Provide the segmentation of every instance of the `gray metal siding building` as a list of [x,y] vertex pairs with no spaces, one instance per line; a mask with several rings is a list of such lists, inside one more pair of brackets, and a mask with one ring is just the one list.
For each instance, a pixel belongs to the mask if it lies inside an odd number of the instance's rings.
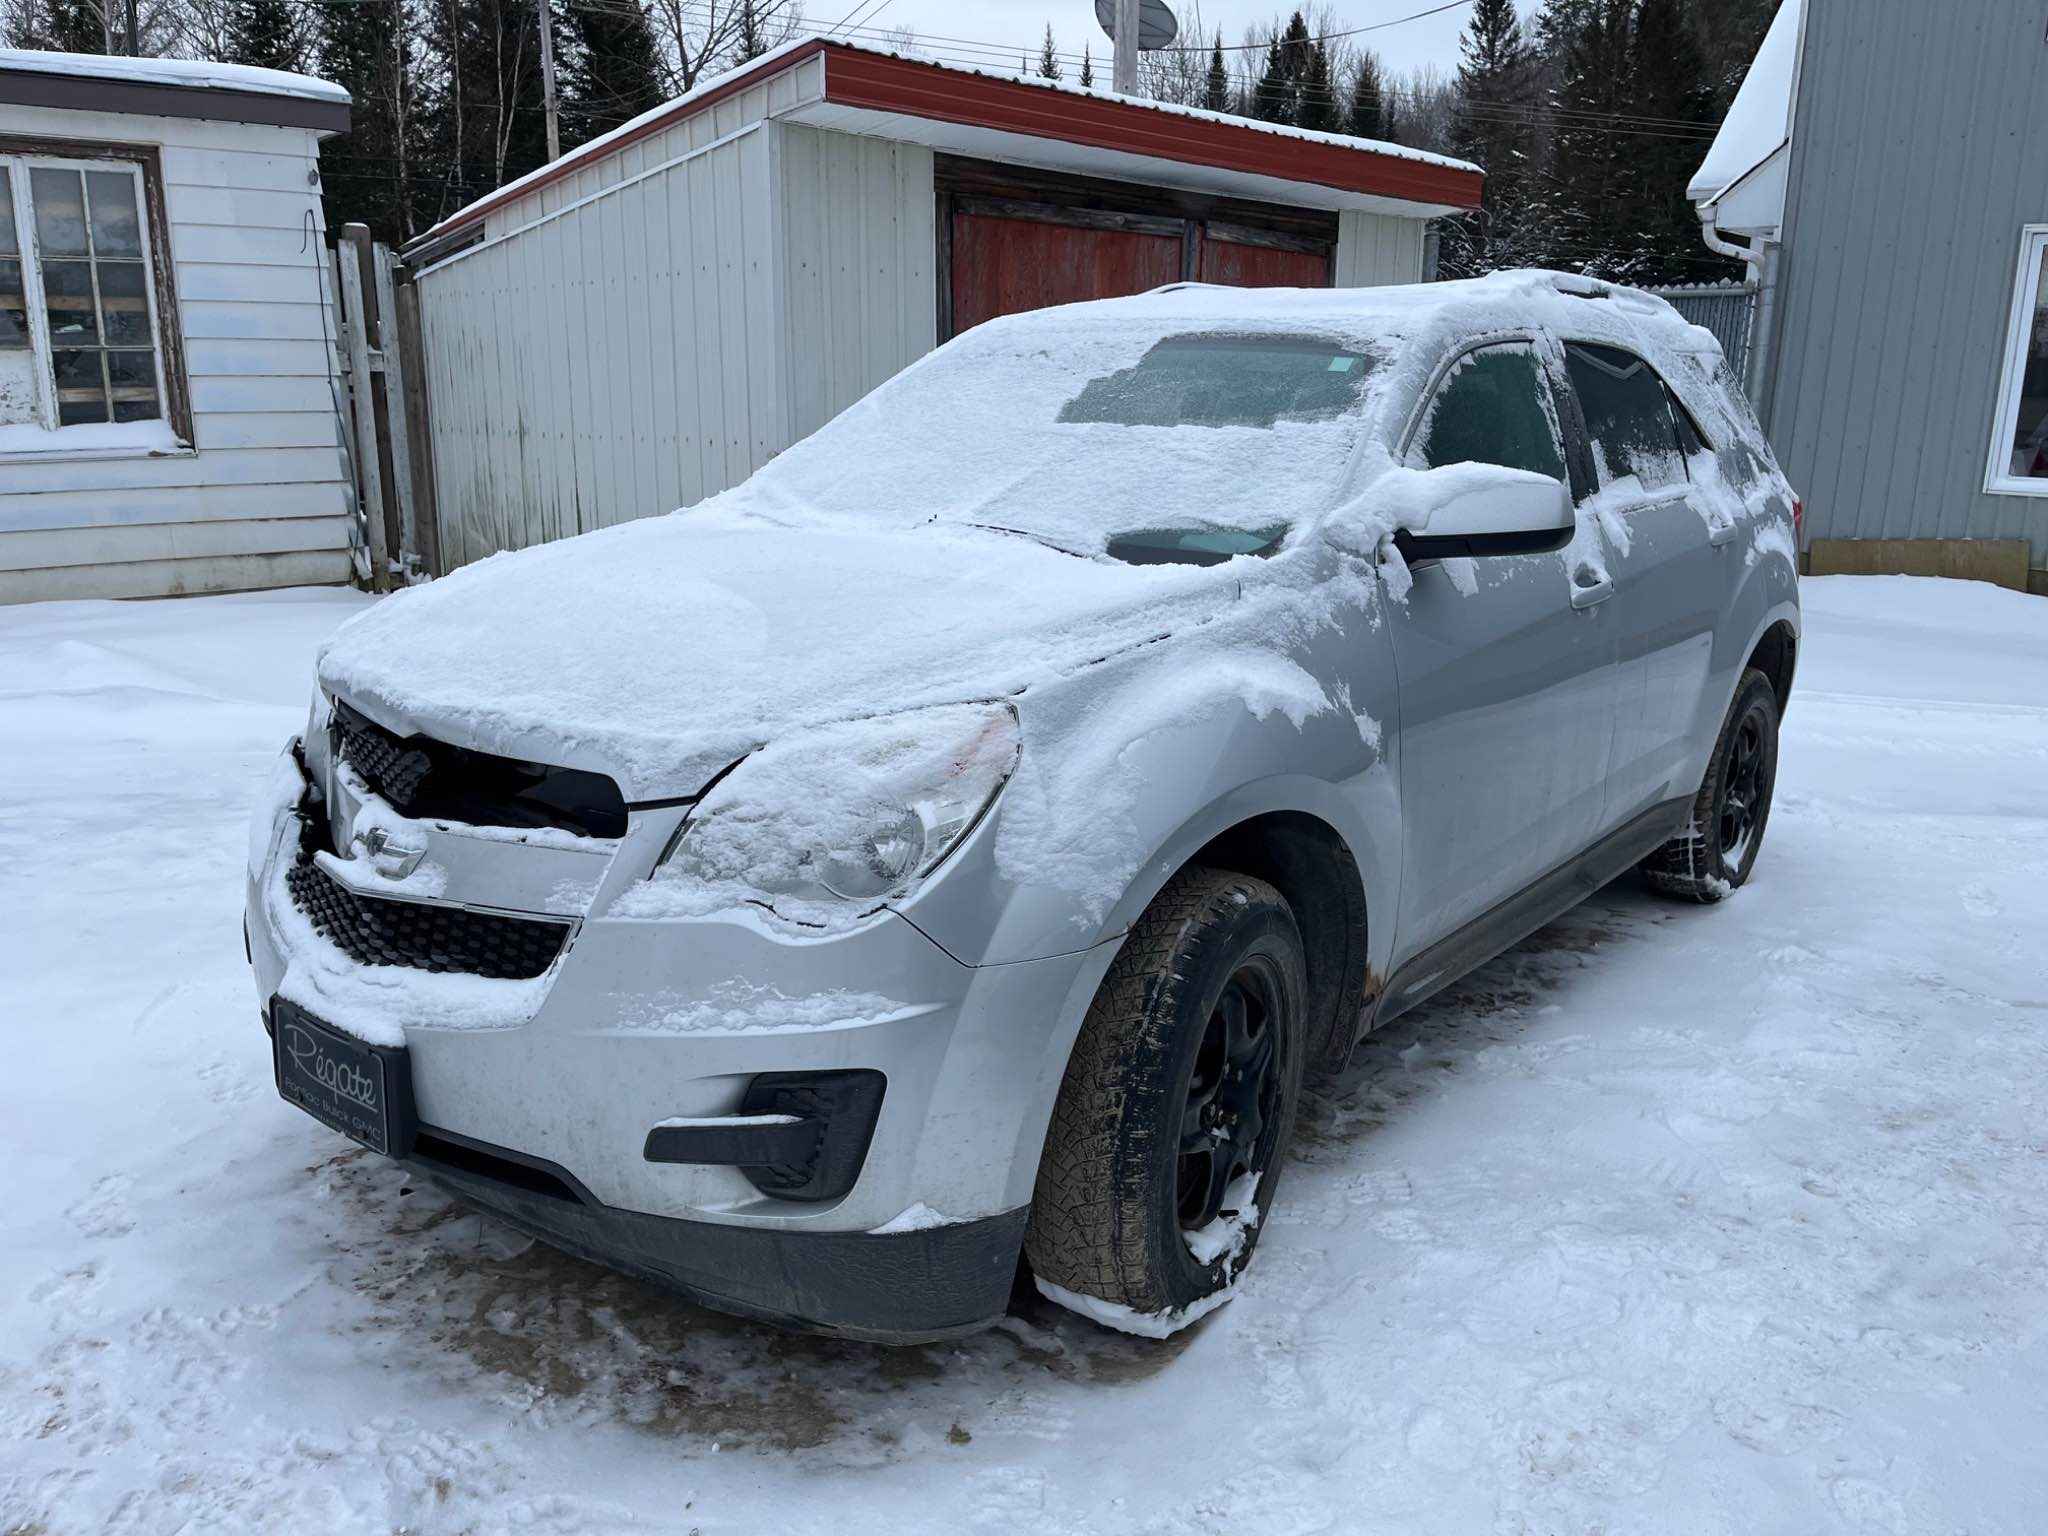
[[1986,492],[1994,431],[2013,431],[2001,408],[2024,230],[2048,223],[2048,5],[2042,0],[1809,0],[1793,129],[1773,364],[1764,377],[1763,417],[1789,476],[1804,496],[1807,538],[2026,538],[2033,590],[2048,591],[2048,479],[2018,495]]

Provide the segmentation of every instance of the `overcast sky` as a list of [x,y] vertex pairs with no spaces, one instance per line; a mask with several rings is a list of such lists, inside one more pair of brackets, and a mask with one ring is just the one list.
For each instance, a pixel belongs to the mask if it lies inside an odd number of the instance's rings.
[[[857,8],[852,0],[806,0],[806,25],[826,28],[858,8],[862,14],[856,25],[882,30],[907,23],[917,31],[927,50],[936,55],[947,48],[941,37],[996,44],[1035,55],[1046,23],[1051,22],[1060,51],[1078,54],[1085,40],[1099,61],[1112,46],[1095,21],[1093,0],[868,0]],[[1375,50],[1388,66],[1400,72],[1432,61],[1449,73],[1457,63],[1457,41],[1470,7],[1461,4],[1448,12],[1371,32],[1356,41]],[[1207,29],[1222,28],[1226,44],[1238,42],[1245,27],[1291,10],[1297,0],[1201,0],[1198,10]],[[1331,0],[1331,8],[1347,27],[1362,27],[1428,10],[1442,0]],[[1196,8],[1195,0],[1170,0],[1187,31]]]

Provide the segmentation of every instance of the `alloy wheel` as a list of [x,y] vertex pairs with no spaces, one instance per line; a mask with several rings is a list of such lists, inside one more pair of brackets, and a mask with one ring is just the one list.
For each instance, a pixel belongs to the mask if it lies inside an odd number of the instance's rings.
[[1232,974],[1211,1010],[1197,1054],[1181,1118],[1176,1190],[1179,1225],[1184,1232],[1208,1226],[1222,1212],[1229,1188],[1242,1174],[1262,1171],[1267,1130],[1276,1113],[1281,1079],[1278,1056],[1280,990],[1264,960],[1254,958]]

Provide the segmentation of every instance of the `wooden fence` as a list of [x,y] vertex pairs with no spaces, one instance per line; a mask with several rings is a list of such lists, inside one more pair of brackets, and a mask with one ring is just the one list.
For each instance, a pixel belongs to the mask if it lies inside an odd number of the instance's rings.
[[362,537],[358,552],[358,575],[371,590],[380,592],[441,570],[418,293],[410,274],[389,247],[373,241],[366,225],[345,224],[333,252],[338,310],[338,340],[342,428]]

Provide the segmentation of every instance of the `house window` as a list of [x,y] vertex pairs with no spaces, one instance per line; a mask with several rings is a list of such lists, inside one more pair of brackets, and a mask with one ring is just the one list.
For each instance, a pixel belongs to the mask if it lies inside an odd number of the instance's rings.
[[2048,225],[2036,225],[2025,230],[2000,390],[1999,409],[1986,490],[1993,493],[2048,495]]
[[164,338],[175,331],[161,314],[150,186],[143,161],[124,157],[0,152],[0,453],[171,446],[175,439],[174,386]]

